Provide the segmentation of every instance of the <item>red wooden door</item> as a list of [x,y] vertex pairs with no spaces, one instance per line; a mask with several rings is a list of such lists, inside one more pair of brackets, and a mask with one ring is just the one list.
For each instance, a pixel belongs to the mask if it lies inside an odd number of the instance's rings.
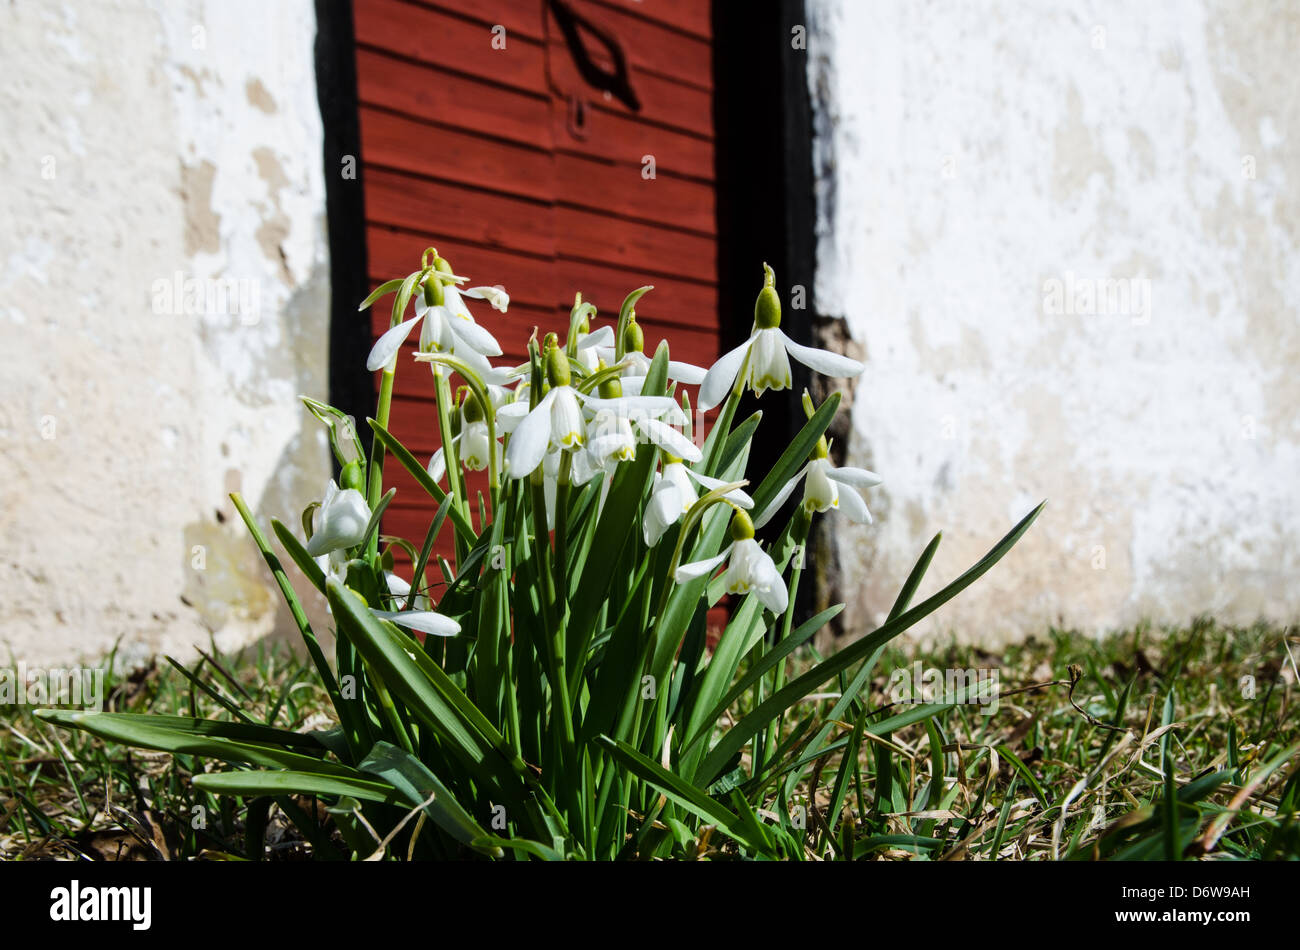
[[[637,307],[650,352],[667,335],[675,358],[708,365],[719,350],[710,5],[706,0],[567,0],[556,10],[545,0],[470,0],[460,3],[353,0],[367,243],[372,285],[417,268],[422,250],[431,244],[473,283],[503,284],[512,296],[508,315],[479,305],[474,314],[497,335],[509,360],[521,361],[532,327],[564,333],[575,290],[600,309],[601,322],[615,318],[624,295],[645,283],[656,287]],[[438,447],[432,379],[426,368],[404,359],[398,373],[391,429],[423,460]],[[428,524],[430,501],[406,473],[391,465],[388,481],[398,488],[384,531],[420,541]],[[583,66],[612,74],[619,54],[637,109],[583,77]],[[381,305],[372,316],[374,336],[387,328],[389,311]],[[564,29],[575,31],[582,51],[576,56]]]

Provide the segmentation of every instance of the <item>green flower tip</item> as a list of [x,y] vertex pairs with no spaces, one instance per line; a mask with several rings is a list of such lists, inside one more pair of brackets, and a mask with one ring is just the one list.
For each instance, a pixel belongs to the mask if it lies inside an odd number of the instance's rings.
[[[600,397],[608,399],[618,399],[623,397],[623,390],[620,379],[615,375],[603,380],[598,387]],[[604,369],[606,368],[603,360],[600,360],[599,369]]]
[[343,489],[352,489],[364,492],[364,478],[359,460],[353,460],[343,466],[340,475],[340,483]]
[[464,417],[466,423],[476,423],[484,420],[484,414],[483,409],[477,396],[473,391],[466,391],[462,403],[462,410]]
[[629,319],[624,331],[623,342],[625,352],[644,352],[644,333],[636,321],[634,310],[629,313]]
[[545,357],[547,377],[552,387],[568,386],[571,382],[571,377],[567,354],[558,348],[555,333],[551,333],[546,336]]
[[781,303],[774,285],[775,278],[774,273],[768,265],[764,264],[765,275],[763,288],[759,292],[755,305],[755,324],[760,329],[771,329],[779,326],[781,317]]
[[745,511],[738,508],[734,510],[730,526],[730,534],[733,541],[739,541],[753,539],[755,531],[751,516]]

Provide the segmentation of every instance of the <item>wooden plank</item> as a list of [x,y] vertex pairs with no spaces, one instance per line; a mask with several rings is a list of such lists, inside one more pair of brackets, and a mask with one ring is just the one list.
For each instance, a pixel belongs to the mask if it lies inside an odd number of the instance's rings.
[[686,32],[708,41],[712,35],[711,11],[712,5],[708,0],[595,0],[599,6],[633,15],[654,23]]
[[706,235],[716,235],[716,194],[713,186],[696,181],[666,176],[647,179],[642,176],[641,168],[604,162],[592,158],[563,154],[558,156],[554,167],[556,200],[564,205],[613,214],[635,220],[688,230]]
[[717,248],[714,239],[669,230],[651,225],[632,226],[602,214],[560,206],[555,209],[559,257],[575,260],[586,260],[615,264],[653,275],[668,274],[696,279],[707,282],[715,279]]
[[422,6],[433,8],[452,15],[475,20],[488,28],[498,24],[506,28],[506,43],[516,36],[539,40],[544,37],[543,12],[544,1],[522,0],[461,0],[455,3],[444,0],[411,0]]
[[491,82],[531,92],[545,90],[545,56],[542,44],[519,37],[502,49],[493,49],[490,26],[426,7],[394,0],[354,0],[355,35],[359,45],[374,47]]
[[357,50],[358,92],[362,105],[376,105],[467,130],[475,130],[522,144],[547,149],[552,145],[549,98],[541,93],[531,94],[492,85],[448,71],[437,66],[410,62],[386,53],[363,48]]
[[569,131],[568,104],[564,99],[552,99],[552,132],[557,151],[581,157],[593,154],[608,162],[625,165],[639,174],[646,166],[644,156],[654,156],[655,174],[690,178],[711,184],[715,173],[713,143],[696,135],[665,129],[623,114],[593,109],[586,109],[585,138],[576,137]]
[[542,201],[550,201],[555,194],[554,159],[549,152],[530,147],[493,141],[474,133],[436,126],[400,115],[364,106],[359,110],[363,154],[368,166],[376,165]]
[[544,256],[553,255],[556,229],[553,209],[548,205],[380,169],[365,169],[363,175],[368,222],[402,227],[421,231],[433,227],[446,234],[451,242],[466,241],[489,247],[506,249]]
[[447,235],[435,232],[416,235],[373,224],[366,229],[372,287],[394,277],[403,277],[419,267],[422,251],[432,245],[445,254],[456,272],[470,279],[470,285],[502,285],[511,295],[511,309],[521,304],[549,308],[564,299],[562,287],[557,297],[555,264],[552,260],[535,258],[458,242]]
[[[712,117],[712,95],[710,91],[634,69],[628,77],[641,108],[635,112],[611,95],[589,84],[581,75],[564,40],[553,36],[550,47],[550,75],[553,90],[563,98],[571,94],[582,97],[595,109],[609,111],[648,122],[696,134],[711,139],[714,133]],[[593,49],[604,50],[603,46],[592,40]],[[612,61],[599,64],[606,69],[612,69]],[[673,53],[665,51],[663,59],[675,58]]]
[[560,259],[555,262],[556,281],[561,289],[561,298],[570,297],[569,290],[582,290],[585,299],[597,305],[604,316],[616,316],[623,300],[630,291],[649,284],[656,288],[640,300],[639,314],[660,314],[665,325],[718,325],[717,289],[714,285],[670,278],[645,271],[589,262]]

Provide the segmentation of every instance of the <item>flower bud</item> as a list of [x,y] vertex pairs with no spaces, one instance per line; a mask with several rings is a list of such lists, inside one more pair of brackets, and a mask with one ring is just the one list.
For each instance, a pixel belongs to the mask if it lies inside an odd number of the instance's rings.
[[444,305],[445,299],[442,282],[433,272],[429,272],[425,278],[423,287],[424,299],[425,304],[430,307]]
[[343,489],[353,489],[364,493],[364,478],[359,460],[352,460],[343,466],[340,475],[340,484]]
[[756,300],[755,307],[755,324],[760,329],[771,329],[779,326],[781,318],[781,303],[774,286],[774,273],[770,267],[764,264],[765,276],[764,285]]
[[730,526],[730,535],[733,541],[740,541],[753,539],[755,532],[752,520],[747,512],[738,508],[734,510]]
[[621,383],[617,376],[613,376],[599,383],[599,394],[601,398],[610,399],[618,399],[623,397],[623,391]]
[[473,391],[466,391],[462,403],[462,410],[465,423],[470,424],[481,422],[485,419],[483,409],[477,396]]
[[571,384],[571,376],[566,353],[558,348],[553,339],[554,334],[550,334],[547,338],[547,345],[545,357],[547,376],[552,387],[567,386]]
[[624,331],[623,338],[624,352],[644,352],[644,333],[636,321],[634,311],[629,314],[629,319]]

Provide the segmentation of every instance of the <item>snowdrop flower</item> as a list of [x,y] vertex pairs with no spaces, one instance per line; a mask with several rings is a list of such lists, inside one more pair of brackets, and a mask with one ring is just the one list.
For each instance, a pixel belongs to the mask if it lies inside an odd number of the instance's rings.
[[592,435],[588,448],[593,465],[600,468],[635,458],[637,442],[648,441],[681,458],[694,462],[703,458],[700,449],[672,425],[686,425],[686,414],[671,397],[624,396],[620,379],[612,378],[601,384],[599,398],[587,397],[584,408],[593,416],[588,423],[588,432]]
[[505,457],[505,471],[509,478],[520,478],[530,474],[541,464],[551,444],[563,449],[577,449],[586,443],[586,425],[580,403],[584,397],[573,388],[566,354],[551,342],[547,349],[546,364],[551,388],[531,412],[527,402],[519,401],[503,405],[496,414],[501,430],[512,433]]
[[389,329],[376,342],[367,359],[367,370],[373,371],[394,365],[398,352],[418,323],[422,324],[419,348],[423,352],[446,352],[455,354],[473,363],[486,364],[486,358],[503,354],[501,348],[491,333],[477,323],[464,303],[462,296],[487,300],[494,308],[505,312],[509,299],[505,291],[496,287],[477,287],[459,291],[454,284],[442,284],[441,267],[425,276],[422,292],[415,297],[415,316]]
[[[658,475],[643,517],[643,537],[648,548],[657,544],[669,527],[678,522],[690,507],[698,500],[697,483],[710,492],[726,483],[721,480],[697,474],[686,467],[681,458],[667,454],[664,462],[662,473]],[[749,495],[738,488],[723,495],[735,506],[746,509],[753,508],[753,502]]]
[[[452,442],[456,447],[460,462],[465,469],[471,471],[482,471],[490,465],[492,451],[496,451],[498,464],[502,459],[502,448],[499,442],[493,445],[483,411],[478,399],[472,392],[466,392],[461,402],[460,411],[461,424],[459,433],[452,438]],[[446,469],[444,451],[441,446],[431,458],[427,469],[434,481],[440,481]]]
[[362,494],[354,488],[340,490],[332,478],[327,487],[324,499],[315,514],[313,534],[307,545],[307,553],[314,558],[356,546],[364,539],[371,512]]
[[424,634],[445,637],[450,637],[459,634],[461,628],[458,622],[440,613],[424,610],[385,611],[371,608],[371,612],[376,617]]
[[741,509],[733,514],[731,525],[732,544],[715,557],[679,566],[674,577],[679,584],[710,575],[718,565],[728,562],[724,577],[727,592],[735,594],[753,593],[764,606],[775,613],[783,613],[788,605],[788,593],[785,583],[770,556],[765,553],[754,539],[754,526],[749,516]]
[[862,363],[841,355],[795,343],[779,329],[781,314],[780,300],[774,288],[774,271],[765,264],[765,283],[756,300],[754,326],[751,337],[740,346],[721,357],[707,373],[700,390],[700,410],[706,411],[721,403],[731,391],[737,376],[744,367],[743,383],[760,396],[768,389],[781,390],[791,388],[790,357],[824,375],[835,377],[855,377],[865,369]]
[[759,528],[767,523],[783,505],[802,478],[804,482],[803,507],[808,514],[836,509],[843,511],[850,520],[859,524],[871,524],[872,518],[860,491],[881,483],[881,477],[865,469],[850,467],[833,467],[828,458],[828,446],[824,435],[818,442],[811,459],[804,468],[785,484],[755,523]]
[[576,347],[577,360],[589,372],[596,371],[604,353],[612,353],[614,346],[614,329],[609,326],[600,327],[595,331],[590,331],[588,322],[585,318],[578,328]]

